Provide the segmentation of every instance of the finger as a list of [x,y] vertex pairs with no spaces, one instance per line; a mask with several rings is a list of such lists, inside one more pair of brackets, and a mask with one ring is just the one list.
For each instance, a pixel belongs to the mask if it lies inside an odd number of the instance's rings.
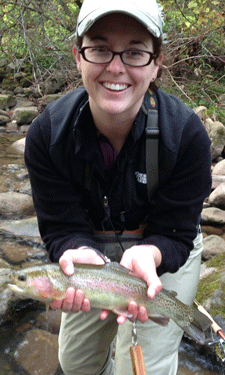
[[133,322],[135,322],[137,318],[138,312],[138,307],[136,302],[132,301],[131,301],[128,306],[128,315],[130,316],[129,319],[130,320]]
[[64,272],[66,275],[70,276],[74,274],[74,268],[72,260],[73,259],[66,255],[66,253],[64,254],[63,254],[59,260],[59,264],[61,268]]
[[108,316],[110,312],[109,310],[102,309],[102,310],[100,314],[100,318],[101,320],[105,320]]
[[138,310],[137,319],[138,320],[142,322],[143,323],[144,323],[149,320],[146,308],[144,306],[140,306]]
[[51,309],[58,310],[56,309],[61,309],[63,300],[55,300],[57,299],[53,300],[50,304]]
[[77,290],[75,295],[74,298],[72,307],[71,311],[76,313],[77,312],[81,310],[82,304],[84,300],[84,295],[83,291],[79,290]]
[[81,308],[81,309],[83,312],[87,312],[90,311],[91,307],[90,301],[86,298],[84,298]]
[[72,310],[74,298],[76,294],[76,292],[74,288],[70,287],[66,290],[64,301],[63,299],[62,307],[62,311],[64,312],[68,312]]
[[148,288],[147,293],[148,297],[152,299],[153,298],[157,295],[156,294],[162,290],[162,284],[159,278],[157,278],[152,282],[150,283],[148,282],[149,287]]
[[119,317],[118,315],[117,322],[120,326],[121,325],[125,323],[127,319],[127,317],[122,315],[120,315]]

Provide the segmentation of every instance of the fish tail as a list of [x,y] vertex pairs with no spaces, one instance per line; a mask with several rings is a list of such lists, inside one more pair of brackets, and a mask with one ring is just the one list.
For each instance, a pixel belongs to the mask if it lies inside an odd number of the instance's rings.
[[184,331],[186,333],[193,339],[200,344],[204,345],[205,341],[205,336],[204,332],[211,326],[212,322],[206,315],[197,310],[197,309],[193,308],[192,313],[193,311],[193,315],[188,324],[185,322],[182,324],[178,324]]

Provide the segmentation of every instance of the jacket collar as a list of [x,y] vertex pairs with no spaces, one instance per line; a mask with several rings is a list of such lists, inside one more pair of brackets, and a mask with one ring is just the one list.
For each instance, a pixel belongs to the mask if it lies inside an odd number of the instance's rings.
[[[75,140],[75,154],[77,155],[81,153],[86,158],[92,161],[97,159],[102,158],[101,151],[99,145],[98,145],[96,128],[93,120],[89,104],[89,100],[87,99],[80,109],[76,120],[74,125],[73,132]],[[134,121],[133,127],[130,135],[134,143],[139,140],[143,133],[145,129],[146,123],[146,116],[142,108],[144,104],[144,106],[147,110],[150,108],[157,108],[156,97],[154,93],[148,90],[145,95],[142,106],[137,115]]]

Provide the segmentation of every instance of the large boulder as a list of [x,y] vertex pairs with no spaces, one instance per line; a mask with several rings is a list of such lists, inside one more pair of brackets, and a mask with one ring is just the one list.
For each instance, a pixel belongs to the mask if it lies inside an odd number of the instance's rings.
[[33,106],[34,107],[24,107],[16,108],[13,113],[12,119],[16,121],[18,125],[29,124],[33,121],[36,116],[37,118],[38,112],[38,111],[37,107]]
[[221,253],[225,252],[225,242],[220,236],[214,235],[210,235],[203,239],[203,245],[204,247],[202,255],[202,259],[206,261]]
[[212,121],[209,117],[205,122],[205,126],[209,136],[212,142],[211,147],[212,160],[216,159],[216,158],[222,154],[224,148],[225,140],[225,127],[221,122],[217,121]]
[[1,94],[0,95],[0,108],[1,110],[5,110],[9,108],[14,106],[16,103],[16,101],[12,94],[5,95]]
[[210,205],[215,206],[223,210],[225,210],[225,183],[221,183],[210,195],[208,200]]
[[26,194],[22,194],[15,192],[7,192],[5,193],[0,193],[0,215],[4,218],[11,218],[27,216],[34,214],[34,210],[33,201],[31,196]]

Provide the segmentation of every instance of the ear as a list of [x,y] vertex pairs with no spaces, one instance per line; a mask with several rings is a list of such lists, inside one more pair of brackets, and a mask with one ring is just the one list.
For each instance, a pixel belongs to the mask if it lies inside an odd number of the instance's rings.
[[161,52],[159,56],[156,60],[154,60],[153,78],[154,81],[157,77],[158,72],[159,68],[162,63],[163,59],[163,55]]
[[72,50],[73,55],[75,58],[78,70],[81,72],[81,56],[76,45],[73,45]]

